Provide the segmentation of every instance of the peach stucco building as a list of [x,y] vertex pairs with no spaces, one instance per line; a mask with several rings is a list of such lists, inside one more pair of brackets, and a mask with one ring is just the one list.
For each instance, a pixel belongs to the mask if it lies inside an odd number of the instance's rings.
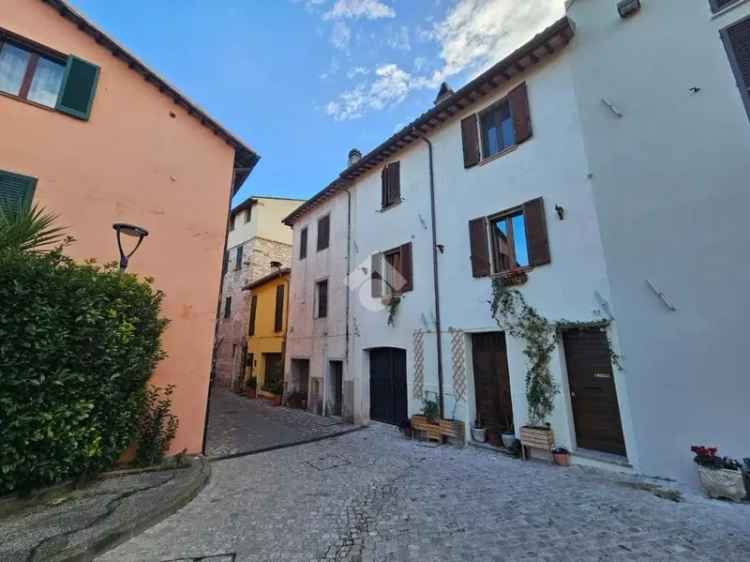
[[162,386],[175,383],[174,409],[181,423],[172,451],[200,452],[202,445],[215,323],[230,196],[238,189],[258,160],[258,155],[61,0],[3,0],[0,16],[0,186],[7,198],[14,191],[60,215],[60,221],[77,240],[67,252],[76,259],[94,258],[103,263],[119,258],[112,223],[134,223],[151,232],[131,261],[127,271],[155,278],[155,286],[166,293],[163,314],[171,320],[164,341],[168,356],[157,369],[152,383]]

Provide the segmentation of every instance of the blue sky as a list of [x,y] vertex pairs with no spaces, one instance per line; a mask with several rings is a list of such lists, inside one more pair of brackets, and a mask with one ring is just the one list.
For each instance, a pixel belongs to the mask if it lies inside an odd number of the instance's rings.
[[349,149],[355,147],[366,153],[431,106],[442,79],[456,89],[562,15],[562,0],[219,0],[210,2],[206,0],[70,0],[72,4],[259,153],[262,159],[235,199],[235,204],[252,195],[306,198],[323,188],[343,170]]

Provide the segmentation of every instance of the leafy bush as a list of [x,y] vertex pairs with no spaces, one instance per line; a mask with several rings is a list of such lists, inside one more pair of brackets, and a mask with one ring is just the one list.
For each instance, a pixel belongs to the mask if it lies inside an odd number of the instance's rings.
[[171,412],[171,397],[175,385],[168,385],[164,391],[164,396],[161,395],[161,389],[152,386],[144,391],[144,399],[138,421],[136,444],[136,454],[135,463],[140,466],[147,466],[159,464],[162,460],[176,434],[178,426],[178,420]]
[[159,317],[163,294],[136,277],[90,263],[77,264],[57,251],[44,254],[0,250],[0,494],[26,490],[66,479],[91,475],[112,466],[136,435],[139,415],[144,411],[145,386],[159,360],[164,356],[160,340],[167,321]]

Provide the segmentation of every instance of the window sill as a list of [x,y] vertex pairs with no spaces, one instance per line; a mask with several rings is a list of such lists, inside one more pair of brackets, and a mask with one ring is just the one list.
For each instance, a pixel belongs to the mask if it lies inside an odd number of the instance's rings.
[[716,19],[721,17],[735,9],[749,2],[750,0],[739,0],[732,4],[728,5],[716,12],[712,14],[711,19]]
[[525,267],[493,274],[489,277],[493,279],[499,279],[503,281],[505,286],[516,286],[525,284],[528,280],[528,273],[534,268],[530,267]]
[[479,162],[479,166],[482,166],[500,158],[508,154],[514,152],[518,147],[517,143],[493,155],[483,159]]
[[399,206],[404,200],[403,198],[400,198],[399,201],[393,203],[385,207],[382,207],[375,212],[382,213],[383,213],[395,208]]
[[57,112],[54,108],[32,101],[6,92],[0,91],[0,96],[14,100],[37,108],[45,110],[50,112],[57,113]]

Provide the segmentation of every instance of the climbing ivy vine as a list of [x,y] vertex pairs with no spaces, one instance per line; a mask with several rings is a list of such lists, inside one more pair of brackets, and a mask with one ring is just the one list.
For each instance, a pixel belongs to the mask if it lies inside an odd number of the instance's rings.
[[[551,321],[542,316],[534,307],[528,304],[522,293],[517,289],[505,286],[500,278],[493,278],[492,287],[491,314],[501,328],[510,336],[523,340],[525,344],[523,352],[527,359],[529,366],[526,376],[526,388],[529,420],[532,426],[543,426],[554,408],[554,399],[560,391],[559,386],[553,379],[549,366],[552,354],[558,344],[563,330],[590,328],[594,327],[605,328],[609,325],[609,320],[603,319],[585,322],[564,320]],[[607,337],[610,359],[621,370],[620,357],[612,351],[611,343]]]

